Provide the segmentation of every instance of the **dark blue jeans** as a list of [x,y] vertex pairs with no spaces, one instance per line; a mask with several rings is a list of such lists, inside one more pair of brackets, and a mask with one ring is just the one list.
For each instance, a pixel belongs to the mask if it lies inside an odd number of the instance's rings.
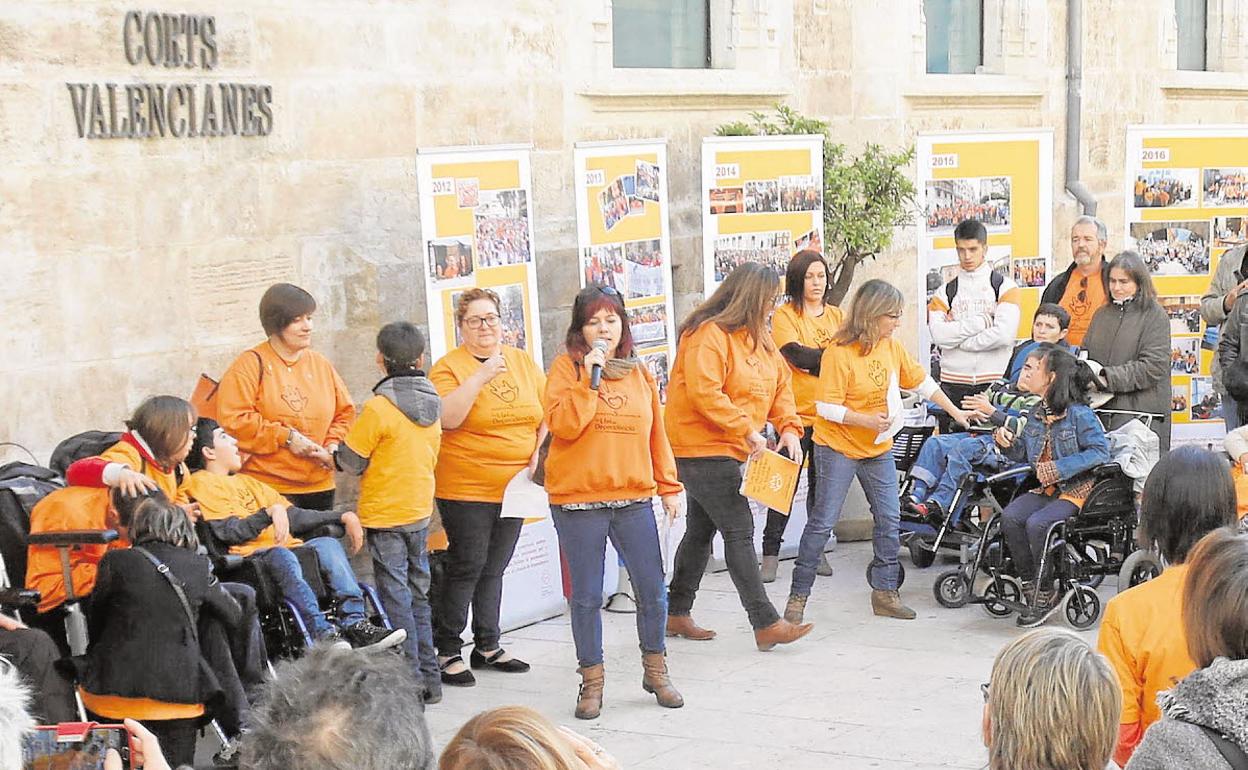
[[390,529],[367,529],[367,538],[380,600],[394,627],[406,630],[405,650],[413,671],[431,691],[441,692],[440,672],[433,643],[429,590],[431,577],[426,546],[428,529],[409,526]]
[[998,450],[991,435],[956,433],[929,437],[925,442],[910,472],[914,482],[911,492],[919,502],[931,500],[939,504],[943,511],[949,512],[956,491],[966,477],[974,471],[976,465],[995,469],[1004,463],[1004,458]]
[[1078,507],[1073,502],[1040,494],[1028,493],[1020,495],[1005,508],[1002,515],[1002,531],[1020,578],[1028,581],[1036,579],[1036,571],[1042,555],[1050,527],[1056,522],[1063,521],[1078,511]]
[[667,617],[667,603],[660,543],[652,505],[647,501],[619,508],[564,511],[561,506],[552,505],[551,509],[562,552],[568,564],[572,587],[571,624],[579,665],[585,667],[601,664],[603,660],[601,611],[606,542],[609,538],[624,562],[637,595],[636,623],[641,650],[645,653],[665,652],[665,632]]
[[[253,554],[252,558],[261,564],[266,573],[278,586],[282,596],[293,604],[315,639],[322,637],[332,629],[320,609],[316,596],[304,578],[297,557],[289,548],[273,547]],[[322,577],[338,604],[339,627],[345,628],[366,619],[366,608],[362,592],[340,543],[335,538],[319,537],[306,542],[301,546],[316,552]]]

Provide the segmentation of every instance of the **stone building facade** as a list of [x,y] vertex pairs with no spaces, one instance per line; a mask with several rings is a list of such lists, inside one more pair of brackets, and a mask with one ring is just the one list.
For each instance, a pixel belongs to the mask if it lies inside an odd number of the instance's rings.
[[[1068,261],[1064,233],[1077,208],[1063,188],[1067,1],[1059,0],[984,0],[982,65],[978,74],[926,75],[923,0],[709,0],[712,69],[646,70],[613,68],[612,0],[490,0],[466,5],[427,0],[197,0],[151,5],[160,57],[136,51],[147,20],[126,17],[133,5],[110,0],[0,1],[0,232],[5,278],[0,284],[0,441],[19,442],[44,460],[58,440],[81,429],[114,427],[145,395],[189,392],[199,371],[217,375],[240,350],[261,338],[255,303],[267,284],[284,279],[307,287],[320,301],[315,344],[335,362],[360,401],[375,380],[372,340],[378,325],[394,319],[426,320],[414,156],[418,147],[529,142],[533,147],[533,203],[545,353],[553,357],[577,283],[571,146],[578,140],[666,137],[677,318],[702,297],[699,146],[717,125],[781,102],[830,121],[836,137],[853,148],[869,141],[904,147],[924,130],[1054,128],[1057,265]],[[1167,0],[1085,0],[1082,172],[1111,228],[1122,220],[1124,129],[1129,123],[1248,123],[1248,0],[1208,0],[1208,72],[1177,71],[1175,3]],[[123,119],[127,85],[161,85],[172,114],[186,115],[181,83],[201,91],[237,85],[266,87],[272,122],[266,134],[151,138],[88,138],[75,106],[76,84],[117,84]],[[861,275],[913,275],[914,232],[900,230],[892,248]],[[234,119],[258,132],[264,90],[250,89],[252,105],[236,101]]]

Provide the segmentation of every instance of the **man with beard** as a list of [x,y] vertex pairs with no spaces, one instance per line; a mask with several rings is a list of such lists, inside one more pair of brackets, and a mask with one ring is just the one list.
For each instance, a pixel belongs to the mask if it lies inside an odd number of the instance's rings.
[[1071,231],[1072,264],[1046,287],[1040,302],[1058,304],[1067,310],[1071,317],[1067,342],[1073,346],[1081,348],[1084,336],[1095,312],[1108,302],[1108,262],[1104,257],[1107,240],[1107,227],[1099,219],[1085,215],[1076,220]]

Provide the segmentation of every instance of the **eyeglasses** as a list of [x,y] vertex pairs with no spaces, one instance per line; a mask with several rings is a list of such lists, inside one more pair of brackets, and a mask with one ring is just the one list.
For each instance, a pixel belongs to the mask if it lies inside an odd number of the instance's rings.
[[990,683],[983,683],[979,686],[985,703],[987,703],[989,699],[990,687]]
[[1087,298],[1088,276],[1083,276],[1080,281],[1080,290],[1077,296],[1077,300],[1081,303],[1087,302]]
[[903,316],[903,312],[899,311],[900,312],[886,314],[886,318],[887,317],[893,320],[900,320]]
[[498,327],[501,320],[499,315],[494,314],[483,316],[464,317],[463,322],[471,329],[477,330],[485,326],[492,327]]

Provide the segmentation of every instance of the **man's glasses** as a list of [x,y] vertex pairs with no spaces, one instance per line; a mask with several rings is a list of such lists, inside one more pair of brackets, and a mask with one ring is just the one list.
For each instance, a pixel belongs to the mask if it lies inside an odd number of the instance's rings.
[[494,314],[483,316],[479,316],[467,317],[463,319],[468,328],[475,330],[481,329],[484,325],[493,328],[499,326],[501,320],[499,315]]
[[1087,299],[1088,276],[1083,276],[1080,281],[1080,290],[1077,296],[1077,300],[1081,303],[1085,303]]

